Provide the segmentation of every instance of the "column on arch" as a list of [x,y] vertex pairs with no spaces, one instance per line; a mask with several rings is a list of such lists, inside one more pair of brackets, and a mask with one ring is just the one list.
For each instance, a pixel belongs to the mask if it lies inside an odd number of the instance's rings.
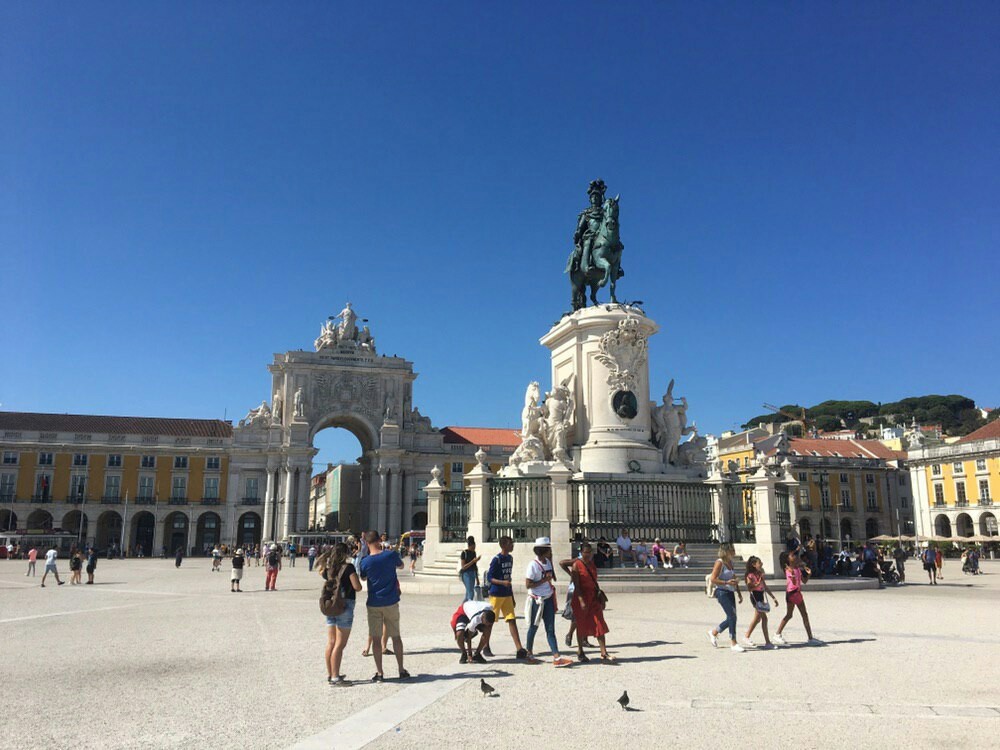
[[277,458],[269,457],[267,461],[267,470],[266,487],[262,523],[262,541],[271,540],[275,538],[275,532],[274,513],[277,485],[275,476],[278,466]]
[[402,518],[402,474],[400,469],[397,467],[391,469],[387,476],[389,480],[388,503],[388,515],[386,532],[389,536],[394,538],[399,536],[402,532],[401,526]]
[[297,510],[295,518],[295,531],[304,531],[308,529],[308,519],[310,508],[310,497],[312,481],[312,466],[310,461],[307,460],[299,465],[299,473],[297,492]]
[[291,461],[286,461],[284,468],[284,504],[282,508],[280,523],[280,528],[281,532],[280,537],[283,541],[291,531],[295,488],[294,484],[295,472],[295,468]]
[[374,526],[379,533],[386,533],[387,515],[387,499],[388,467],[379,464],[378,469],[378,493],[373,516],[375,521]]

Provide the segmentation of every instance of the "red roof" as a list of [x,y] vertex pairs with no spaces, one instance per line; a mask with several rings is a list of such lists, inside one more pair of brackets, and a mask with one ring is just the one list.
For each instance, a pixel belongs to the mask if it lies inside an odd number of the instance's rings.
[[444,442],[450,444],[468,444],[480,446],[492,446],[517,447],[521,444],[520,430],[513,428],[492,428],[447,426],[440,431],[444,437]]
[[959,440],[958,443],[966,443],[978,440],[993,439],[1000,439],[1000,420],[994,420]]
[[134,435],[164,435],[182,437],[231,438],[233,429],[231,422],[219,420],[142,417],[127,417],[96,415],[0,412],[0,430],[24,431],[88,433]]
[[892,450],[879,441],[875,440],[845,440],[810,438],[789,438],[789,450],[803,456],[813,456],[855,458],[873,458],[885,460],[895,460],[906,457],[905,452]]

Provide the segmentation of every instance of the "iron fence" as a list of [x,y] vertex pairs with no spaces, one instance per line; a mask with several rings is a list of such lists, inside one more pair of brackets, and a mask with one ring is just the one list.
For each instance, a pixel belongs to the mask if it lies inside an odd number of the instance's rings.
[[489,493],[489,528],[490,540],[495,541],[504,536],[510,536],[516,541],[530,541],[540,536],[548,536],[552,514],[551,489],[551,480],[547,477],[530,478],[492,479],[488,483]]
[[470,493],[466,490],[444,490],[442,494],[443,522],[441,529],[441,542],[464,542],[467,535],[469,516],[469,505]]
[[624,528],[633,539],[653,539],[658,537],[664,540],[694,542],[713,542],[719,540],[719,528],[715,525],[711,489],[707,485],[676,482],[584,480],[571,482],[571,498],[570,519],[574,536],[578,538],[596,539],[602,536],[614,540]]
[[752,486],[748,484],[733,484],[723,487],[725,512],[727,530],[726,541],[734,543],[756,543],[755,522],[755,509]]
[[783,484],[778,484],[775,489],[777,506],[776,511],[776,520],[779,527],[779,532],[782,539],[784,539],[792,526],[790,508],[789,488]]

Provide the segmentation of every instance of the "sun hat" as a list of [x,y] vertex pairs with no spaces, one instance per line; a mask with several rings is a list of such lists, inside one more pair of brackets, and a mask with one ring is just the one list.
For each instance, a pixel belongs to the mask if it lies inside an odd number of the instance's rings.
[[236,554],[238,555],[242,555],[243,553],[243,552],[242,548],[236,550]]
[[534,545],[536,547],[551,547],[551,542],[549,537],[545,536],[536,538]]

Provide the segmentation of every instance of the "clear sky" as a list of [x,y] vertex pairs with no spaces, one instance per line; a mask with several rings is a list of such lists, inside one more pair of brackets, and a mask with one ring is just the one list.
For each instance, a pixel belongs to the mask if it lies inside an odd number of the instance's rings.
[[[569,305],[564,266],[588,181],[600,176],[621,199],[625,299],[641,299],[662,330],[650,343],[654,399],[672,376],[701,429],[720,432],[761,411],[761,402],[810,404],[829,398],[889,400],[930,393],[963,393],[988,406],[1000,405],[997,277],[1000,230],[1000,3],[382,3],[146,2],[52,3],[33,1],[0,3],[0,260],[3,288],[1,404],[4,410],[238,418],[268,395],[272,353],[310,346],[322,321],[349,300],[370,321],[381,353],[405,355],[419,373],[413,402],[438,425],[516,425],[526,381],[548,378],[548,356],[537,340]],[[323,458],[353,457],[354,439],[332,446]]]

